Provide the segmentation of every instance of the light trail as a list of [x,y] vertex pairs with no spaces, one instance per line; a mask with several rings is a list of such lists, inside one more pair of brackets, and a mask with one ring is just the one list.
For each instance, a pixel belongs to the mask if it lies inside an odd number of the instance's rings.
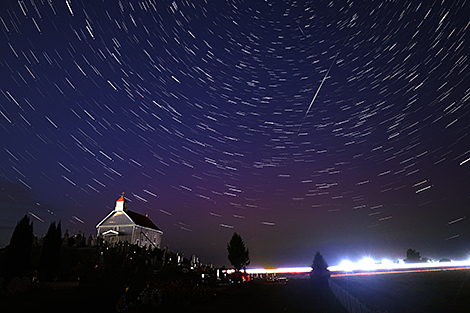
[[456,261],[433,263],[435,262],[419,263],[400,263],[396,264],[389,261],[387,262],[376,263],[372,262],[368,263],[359,262],[357,265],[347,261],[343,261],[340,265],[328,267],[331,272],[347,272],[351,273],[356,271],[357,272],[364,272],[402,270],[414,270],[434,268],[459,268],[470,267],[470,260],[466,260],[462,261]]
[[[246,273],[249,274],[278,274],[282,273],[285,274],[289,273],[293,274],[300,273],[307,273],[311,271],[313,269],[310,267],[287,267],[285,268],[258,268],[246,269]],[[229,275],[230,274],[234,272],[233,268],[226,271]]]
[[328,76],[331,69],[336,60],[338,55],[339,55],[339,52],[337,52],[334,59],[326,73],[321,82],[313,98],[312,99],[310,104],[306,112],[304,117],[306,117],[308,114],[318,94],[321,89],[323,84]]
[[380,271],[365,272],[345,273],[341,273],[331,274],[330,277],[341,277],[360,276],[381,275],[385,274],[389,274],[412,273],[425,272],[446,271],[459,270],[466,269],[470,269],[470,267],[466,266],[464,267],[441,267],[437,268],[419,269],[402,270]]
[[[321,89],[323,84],[327,78],[332,67],[336,61],[337,58],[341,50],[349,37],[353,25],[352,23],[358,18],[357,14],[354,14],[349,23],[348,27],[351,26],[350,30],[343,43],[340,49],[336,54],[330,66],[322,80],[314,96],[311,101],[309,106],[304,116],[297,132],[299,133],[303,124],[304,121],[310,111],[311,108],[317,96]],[[301,29],[302,33],[304,32]]]
[[[465,269],[470,269],[470,260],[463,261],[456,261],[435,263],[431,262],[427,263],[401,263],[397,264],[389,262],[378,263],[366,262],[360,262],[357,264],[350,262],[341,262],[346,264],[328,267],[332,277],[350,276],[373,275],[399,273],[423,272],[436,271],[443,271]],[[312,267],[285,267],[281,268],[256,268],[246,269],[246,274],[295,274],[308,273],[312,271]],[[229,274],[234,272],[233,268],[226,271]]]
[[336,60],[338,55],[339,55],[339,52],[337,52],[332,63],[331,64],[322,80],[314,96],[311,101],[309,106],[303,118],[300,127],[299,125],[298,133],[303,125],[303,123],[309,112],[311,108],[314,103],[317,96],[321,89],[323,84],[327,78],[332,67]]

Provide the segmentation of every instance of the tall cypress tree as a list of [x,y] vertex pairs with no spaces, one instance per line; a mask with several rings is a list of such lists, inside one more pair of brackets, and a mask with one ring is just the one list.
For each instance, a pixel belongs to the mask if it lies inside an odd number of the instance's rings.
[[59,269],[60,257],[60,250],[62,242],[61,222],[56,226],[55,222],[52,222],[44,239],[41,256],[40,263],[40,269],[44,272],[46,280],[50,280],[55,279]]
[[26,214],[17,224],[10,240],[10,243],[7,247],[4,263],[2,267],[4,277],[8,280],[15,277],[22,277],[28,273],[30,266],[31,254],[33,239],[33,224]]

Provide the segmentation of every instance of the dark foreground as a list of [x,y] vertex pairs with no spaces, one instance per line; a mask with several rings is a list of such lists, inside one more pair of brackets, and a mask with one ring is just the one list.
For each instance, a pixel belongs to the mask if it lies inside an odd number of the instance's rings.
[[[253,312],[346,312],[329,290],[328,288],[312,285],[309,279],[294,279],[285,284],[260,282],[249,282],[242,285],[235,285],[223,286],[207,289],[200,300],[163,302],[161,306],[140,308],[134,307],[123,311],[126,312],[224,312],[228,313]],[[116,304],[124,292],[123,287],[113,284],[108,285],[88,285],[58,290],[47,288],[41,288],[30,290],[24,294],[12,296],[2,296],[0,300],[0,312],[46,312],[50,311],[63,312],[84,312],[88,313],[99,312],[116,312]]]
[[283,284],[275,284],[256,282],[250,283],[238,288],[228,289],[219,295],[219,299],[212,305],[208,307],[206,312],[289,312],[346,312],[342,306],[327,287],[312,285],[309,279],[295,279]]
[[470,272],[467,268],[460,270],[453,270],[430,272],[400,273],[394,274],[332,278],[332,281],[338,284],[370,308],[382,312],[418,313],[423,312],[429,313],[436,312],[470,312]]

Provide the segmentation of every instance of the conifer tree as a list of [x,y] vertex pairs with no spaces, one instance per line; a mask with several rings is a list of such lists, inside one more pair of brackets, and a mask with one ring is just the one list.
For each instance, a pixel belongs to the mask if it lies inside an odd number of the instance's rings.
[[237,272],[241,269],[245,267],[250,263],[249,254],[249,250],[245,246],[243,240],[240,235],[235,232],[232,237],[230,241],[227,245],[228,254],[228,258],[231,263],[234,267]]
[[330,275],[330,273],[328,269],[328,265],[323,256],[319,251],[317,251],[314,257],[313,263],[312,266],[311,278],[315,279],[319,281],[327,281]]

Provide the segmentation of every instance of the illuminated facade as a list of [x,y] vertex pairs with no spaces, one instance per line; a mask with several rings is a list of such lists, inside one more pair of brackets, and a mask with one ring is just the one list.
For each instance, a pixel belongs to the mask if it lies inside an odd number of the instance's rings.
[[140,214],[127,209],[127,201],[122,195],[116,202],[115,209],[96,226],[97,230],[97,237],[102,239],[112,245],[114,245],[120,242],[127,242],[131,244],[135,244],[141,247],[154,248],[160,248],[163,232],[146,216]]

